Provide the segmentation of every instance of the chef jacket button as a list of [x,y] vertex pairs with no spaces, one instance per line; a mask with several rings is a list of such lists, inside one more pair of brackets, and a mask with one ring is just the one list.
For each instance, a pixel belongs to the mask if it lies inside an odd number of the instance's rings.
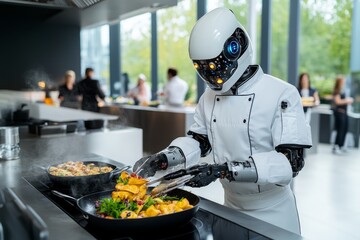
[[218,99],[217,97],[217,101],[220,101],[219,97]]
[[251,96],[249,99],[248,97],[248,101],[251,101],[252,100]]
[[246,123],[246,119],[245,120],[244,118],[243,123]]
[[216,119],[213,119],[213,122],[216,122]]

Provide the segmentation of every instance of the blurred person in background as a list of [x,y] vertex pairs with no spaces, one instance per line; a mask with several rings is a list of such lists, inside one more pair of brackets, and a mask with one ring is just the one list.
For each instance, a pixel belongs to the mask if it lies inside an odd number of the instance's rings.
[[105,99],[105,95],[102,90],[101,88],[98,80],[93,79],[94,71],[92,68],[86,68],[85,73],[85,78],[78,83],[78,91],[79,93],[82,97],[81,109],[84,110],[95,112],[99,112],[99,105],[98,107],[99,100],[103,100]]
[[137,82],[137,84],[134,88],[130,89],[127,95],[129,95],[127,96],[134,99],[134,101],[135,105],[142,104],[147,104],[150,102],[151,98],[151,93],[150,88],[146,81],[146,76],[143,74],[139,74]]
[[188,90],[188,84],[182,79],[178,77],[178,73],[177,69],[173,68],[169,68],[167,72],[167,77],[168,81],[165,86],[164,88],[164,92],[162,94],[164,98],[167,105],[174,106],[183,106],[186,94]]
[[317,106],[320,104],[320,100],[319,95],[317,89],[311,87],[310,77],[308,73],[301,73],[299,77],[298,84],[298,90],[302,99],[302,102],[306,120],[309,124],[310,123],[311,117],[311,107]]
[[345,84],[346,80],[344,76],[337,76],[334,87],[333,94],[332,108],[334,116],[335,122],[334,129],[336,130],[336,134],[335,143],[332,150],[334,154],[340,154],[346,151],[344,147],[345,140],[348,129],[348,123],[347,106],[353,103],[353,98],[349,97],[346,97],[345,91]]
[[65,76],[64,77],[65,83],[59,87],[59,94],[58,98],[60,101],[60,106],[64,107],[73,108],[77,109],[80,108],[80,99],[75,82],[76,76],[74,71],[70,70],[69,70],[65,72]]

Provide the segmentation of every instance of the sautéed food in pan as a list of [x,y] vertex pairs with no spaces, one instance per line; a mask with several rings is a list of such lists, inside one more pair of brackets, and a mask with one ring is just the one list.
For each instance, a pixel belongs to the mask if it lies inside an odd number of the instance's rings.
[[148,180],[137,176],[133,172],[130,176],[129,172],[122,172],[112,193],[112,197],[99,200],[95,203],[98,215],[105,218],[116,219],[138,218],[151,217],[179,212],[193,207],[186,198],[179,198],[175,196],[169,196],[165,195],[158,197],[153,197],[147,194],[147,184]]
[[114,169],[108,166],[98,166],[93,163],[85,164],[82,162],[77,162],[69,161],[64,163],[56,165],[57,166],[52,166],[49,168],[49,172],[51,175],[63,177],[61,176],[85,176],[94,175],[111,172]]

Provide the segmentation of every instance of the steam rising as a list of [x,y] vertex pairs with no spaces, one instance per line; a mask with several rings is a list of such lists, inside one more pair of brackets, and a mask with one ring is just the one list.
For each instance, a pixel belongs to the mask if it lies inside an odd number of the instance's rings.
[[25,78],[26,84],[30,89],[34,89],[38,90],[39,89],[43,89],[39,86],[39,82],[43,82],[45,85],[45,86],[49,88],[52,84],[52,82],[49,76],[46,72],[42,67],[38,67],[40,68],[35,68],[27,71],[26,73],[25,71]]

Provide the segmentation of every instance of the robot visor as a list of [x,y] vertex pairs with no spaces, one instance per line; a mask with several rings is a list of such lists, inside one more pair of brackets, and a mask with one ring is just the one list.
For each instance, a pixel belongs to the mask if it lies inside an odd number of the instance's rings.
[[224,58],[221,53],[217,58],[208,60],[194,60],[193,63],[195,68],[203,80],[208,84],[211,89],[216,90],[221,90],[223,85],[232,75],[238,66],[237,61],[230,61]]
[[202,78],[208,85],[212,89],[217,91],[221,90],[224,84],[234,73],[238,66],[238,60],[247,48],[248,44],[247,39],[243,30],[238,27],[234,32],[225,42],[223,47],[223,51],[216,57],[211,59],[201,60],[193,60],[194,67]]

